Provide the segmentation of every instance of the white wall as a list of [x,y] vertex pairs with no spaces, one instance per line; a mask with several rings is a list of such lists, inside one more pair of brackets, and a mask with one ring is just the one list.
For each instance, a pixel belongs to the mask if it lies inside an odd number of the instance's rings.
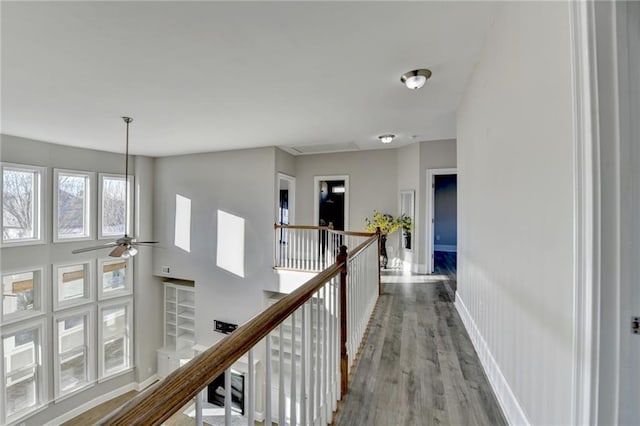
[[419,195],[416,205],[418,208],[418,219],[415,232],[416,237],[415,246],[416,248],[417,270],[422,273],[427,273],[428,266],[428,244],[431,238],[431,228],[428,222],[428,212],[431,208],[430,189],[427,183],[427,170],[432,169],[456,168],[457,160],[456,158],[457,146],[456,140],[451,139],[449,140],[444,140],[424,142],[420,143],[420,158]]
[[[355,231],[363,230],[366,224],[365,218],[373,216],[373,209],[396,216],[398,211],[397,158],[396,151],[389,149],[329,154],[307,155],[296,157],[296,224],[312,224],[314,215],[314,176],[329,175],[349,175],[349,229]],[[398,250],[398,235],[391,237],[387,246],[389,259],[394,258]]]
[[569,10],[566,3],[502,2],[489,34],[485,50],[471,78],[458,114],[458,296],[457,305],[509,419],[514,424],[570,424],[572,386],[573,278],[572,104],[569,33]]
[[[273,255],[273,232],[275,197],[275,148],[256,149],[156,158],[155,173],[155,236],[162,244],[154,253],[154,273],[162,276],[161,267],[170,266],[170,272],[167,276],[195,281],[196,301],[196,342],[205,345],[213,344],[225,336],[213,331],[213,319],[240,324],[252,317],[263,309],[263,290],[274,290]],[[217,214],[218,210],[243,218],[245,222],[244,277],[232,274],[216,265],[217,251],[229,248],[230,243],[217,248]],[[177,193],[191,200],[191,246],[189,252],[174,246],[175,197]]]

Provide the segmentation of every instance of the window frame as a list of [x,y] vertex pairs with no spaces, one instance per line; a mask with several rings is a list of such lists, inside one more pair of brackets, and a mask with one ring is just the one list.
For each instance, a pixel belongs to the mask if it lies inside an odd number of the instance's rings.
[[45,190],[47,186],[48,178],[47,167],[15,163],[4,162],[0,162],[0,194],[2,199],[4,196],[4,173],[5,169],[9,169],[32,172],[37,176],[36,183],[37,187],[34,191],[34,208],[34,217],[33,221],[34,237],[21,239],[9,240],[4,240],[4,205],[0,210],[0,224],[2,227],[2,235],[0,238],[0,247],[9,247],[44,244],[47,242],[46,233],[46,222],[44,219],[46,215],[48,203]]
[[[58,311],[95,302],[94,287],[95,287],[94,270],[94,260],[79,260],[76,262],[71,262],[56,264],[52,264],[52,283],[53,293],[52,297],[53,301],[53,311]],[[58,272],[60,268],[75,266],[78,265],[86,265],[87,276],[85,279],[85,292],[83,297],[69,301],[59,301],[60,284],[58,280]]]
[[[95,203],[93,201],[96,176],[95,172],[76,170],[54,168],[53,173],[53,243],[60,243],[82,241],[91,240],[95,239],[96,230],[95,219]],[[59,187],[59,178],[60,174],[81,177],[85,177],[87,182],[85,189],[84,206],[85,212],[84,216],[85,230],[85,235],[80,236],[62,237],[59,234],[59,211],[58,207]]]
[[[0,379],[2,383],[0,387],[0,400],[4,403],[0,405],[0,419],[5,424],[17,422],[43,409],[48,405],[47,384],[48,375],[47,356],[47,341],[46,318],[40,318],[40,319],[25,321],[7,327],[3,327],[0,333],[0,356],[2,367],[0,370]],[[36,382],[36,402],[34,406],[19,411],[9,416],[7,406],[7,388],[6,383],[7,377],[27,368],[23,367],[10,374],[6,373],[4,346],[4,339],[9,336],[34,329],[37,330],[39,341],[35,353],[38,359],[34,367],[28,368],[35,368]]]
[[[54,394],[55,402],[58,402],[87,388],[95,385],[95,327],[94,323],[95,319],[95,304],[89,306],[71,309],[58,313],[53,316],[53,349],[54,369],[53,373],[54,379]],[[67,391],[62,392],[60,380],[62,379],[61,362],[63,354],[60,353],[59,331],[58,322],[77,316],[85,316],[84,332],[85,366],[86,382],[80,386],[75,387]]]
[[[133,351],[134,347],[133,316],[133,302],[132,298],[128,298],[99,304],[98,309],[98,343],[96,347],[98,351],[98,382],[100,383],[107,380],[133,370],[134,366],[134,362]],[[124,307],[127,317],[125,322],[126,326],[124,337],[126,337],[124,350],[127,363],[125,367],[108,373],[106,372],[104,350],[105,343],[104,332],[104,321],[103,312],[107,309],[113,308]],[[112,341],[117,340],[117,338],[109,340]]]
[[[125,188],[126,208],[127,214],[125,226],[125,230],[128,231],[129,236],[133,236],[134,232],[132,227],[133,225],[133,210],[134,202],[133,204],[134,176],[130,175],[125,179],[125,174],[99,173],[98,181],[98,218],[97,229],[98,240],[112,240],[118,237],[122,237],[124,233],[103,233],[103,206],[104,184],[104,179],[115,178],[124,180],[128,183]],[[128,198],[126,195],[128,192]]]
[[[3,298],[0,298],[0,318],[3,326],[21,321],[23,321],[46,314],[47,295],[46,292],[47,286],[45,282],[46,279],[45,268],[41,266],[36,266],[34,267],[30,267],[7,271],[3,271],[0,275],[0,279],[2,282],[5,276],[21,274],[33,272],[34,273],[38,273],[39,277],[38,283],[34,282],[34,307],[33,311],[19,311],[9,314],[5,314],[4,309],[4,302]],[[0,286],[5,285],[0,282]]]
[[[128,296],[133,294],[133,263],[129,257],[129,259],[108,257],[109,258],[102,258],[98,259],[97,277],[98,287],[98,300],[107,300],[124,296]],[[125,275],[125,289],[105,293],[103,286],[104,275],[103,268],[105,265],[119,263],[122,262],[126,262]]]

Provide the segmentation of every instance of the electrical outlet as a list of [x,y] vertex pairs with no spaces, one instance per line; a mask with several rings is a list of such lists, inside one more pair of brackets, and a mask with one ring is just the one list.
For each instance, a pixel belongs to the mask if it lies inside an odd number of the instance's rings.
[[169,274],[170,272],[170,267],[168,266],[162,266],[161,269],[162,273],[165,274]]

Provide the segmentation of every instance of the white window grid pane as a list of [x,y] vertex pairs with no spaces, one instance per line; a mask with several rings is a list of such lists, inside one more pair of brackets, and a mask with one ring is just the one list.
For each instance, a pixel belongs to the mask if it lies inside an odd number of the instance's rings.
[[95,352],[95,344],[93,328],[95,311],[95,306],[92,305],[65,311],[54,316],[55,367],[54,371],[56,400],[81,390],[93,383],[95,364],[92,356]]
[[44,287],[43,282],[43,268],[37,267],[19,271],[3,273],[0,288],[2,292],[0,308],[2,323],[6,324],[38,315],[43,312],[43,306],[42,301],[44,300],[43,291]]
[[2,334],[2,351],[3,355],[2,382],[3,386],[2,401],[5,408],[0,423],[12,423],[28,415],[42,406],[45,399],[46,378],[43,374],[44,368],[42,354],[46,351],[43,346],[46,339],[44,332],[45,319],[35,321],[23,322],[6,327]]
[[93,261],[86,261],[72,264],[67,264],[53,265],[53,277],[54,283],[53,287],[54,293],[53,298],[54,310],[59,310],[88,303],[94,300],[94,294],[93,287],[95,286],[93,276],[93,271],[95,266]]
[[2,237],[1,242],[3,246],[41,243],[44,241],[43,234],[43,212],[41,200],[43,196],[44,180],[46,176],[46,168],[34,166],[2,163],[0,177],[2,181]]
[[124,175],[118,175],[100,174],[99,227],[99,238],[103,239],[111,237],[124,235],[125,233],[132,234],[131,224],[132,212],[132,197],[133,179],[131,175],[126,181]]
[[54,169],[54,242],[85,240],[93,238],[93,232],[91,207],[92,191],[95,173],[89,172]]
[[107,258],[98,260],[98,296],[100,300],[132,294],[133,290],[132,280],[133,280],[132,272],[130,269],[130,260],[126,259],[120,259]]
[[100,307],[100,327],[99,331],[100,337],[100,366],[101,378],[105,378],[123,371],[127,370],[132,366],[131,341],[132,337],[131,328],[132,326],[131,315],[132,304],[130,299],[125,302],[108,304]]

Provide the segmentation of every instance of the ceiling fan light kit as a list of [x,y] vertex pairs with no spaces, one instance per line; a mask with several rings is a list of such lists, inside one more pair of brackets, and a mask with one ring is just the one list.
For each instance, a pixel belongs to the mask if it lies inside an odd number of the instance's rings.
[[114,241],[101,245],[73,250],[72,253],[75,254],[107,248],[113,248],[109,255],[111,257],[122,258],[127,259],[134,256],[138,253],[137,245],[146,245],[157,244],[157,241],[149,241],[139,242],[128,235],[128,210],[127,212],[128,201],[130,198],[128,181],[129,171],[129,125],[134,120],[130,117],[123,116],[122,118],[126,125],[126,138],[125,161],[125,198],[125,231],[123,236]]

